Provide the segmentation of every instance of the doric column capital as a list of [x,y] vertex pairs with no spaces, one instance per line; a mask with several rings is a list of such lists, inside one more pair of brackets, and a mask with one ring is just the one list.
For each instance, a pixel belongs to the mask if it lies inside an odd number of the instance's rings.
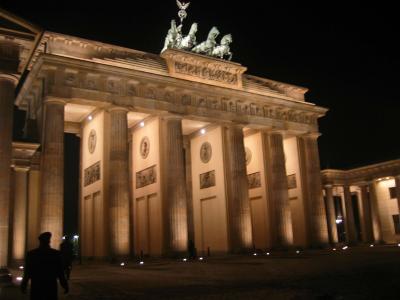
[[124,112],[128,113],[129,111],[130,110],[124,107],[118,106],[112,106],[108,108],[107,111],[111,113],[112,112]]
[[31,169],[30,168],[29,166],[20,166],[16,165],[15,167],[14,165],[14,170],[17,172],[27,172]]
[[162,118],[164,120],[182,120],[183,118],[183,116],[178,114],[168,113],[162,113],[164,114],[160,114],[160,118]]
[[221,127],[229,128],[233,128],[242,129],[246,126],[246,124],[234,122],[223,122],[222,124],[221,122]]
[[61,98],[51,97],[46,97],[43,101],[43,102],[45,105],[50,104],[57,104],[65,106],[67,103],[67,101]]
[[12,83],[13,85],[14,83],[14,88],[18,83],[18,78],[17,76],[12,74],[0,73],[0,82],[3,81],[8,81]]
[[318,139],[322,134],[318,132],[309,132],[302,135],[299,135],[299,137],[305,138]]

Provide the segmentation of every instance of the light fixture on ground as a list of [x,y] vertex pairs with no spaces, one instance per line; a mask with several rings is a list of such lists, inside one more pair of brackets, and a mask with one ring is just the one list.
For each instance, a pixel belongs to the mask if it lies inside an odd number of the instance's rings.
[[203,257],[199,257],[199,260],[202,261],[203,259]]
[[19,266],[19,269],[22,270],[24,269],[24,266]]
[[144,264],[144,261],[140,261],[139,264],[142,265]]
[[271,253],[267,252],[266,255],[269,256],[270,254]]
[[23,277],[19,276],[17,277],[16,278],[17,281],[22,281],[23,279]]
[[78,240],[79,239],[79,235],[74,235],[73,238],[74,240]]
[[257,256],[257,253],[253,253],[253,256]]
[[344,246],[343,248],[342,246],[342,250],[347,250],[348,248],[348,246]]
[[186,262],[188,260],[185,258],[183,258],[183,262]]
[[120,266],[125,266],[125,264],[126,263],[122,262],[121,261]]
[[334,251],[336,251],[336,248],[331,249]]
[[371,243],[369,247],[374,247],[373,243],[372,245]]
[[298,250],[297,249],[296,254],[299,254],[301,252]]

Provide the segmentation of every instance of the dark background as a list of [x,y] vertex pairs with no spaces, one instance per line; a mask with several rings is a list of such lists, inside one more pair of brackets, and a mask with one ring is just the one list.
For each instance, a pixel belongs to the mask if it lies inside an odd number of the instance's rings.
[[[387,160],[400,158],[400,143],[398,134],[400,111],[398,75],[400,65],[398,41],[399,37],[397,9],[383,1],[368,3],[364,1],[322,1],[315,3],[304,1],[226,1],[192,0],[188,10],[188,17],[185,21],[184,33],[188,32],[191,22],[199,23],[198,41],[204,40],[210,28],[216,24],[222,34],[232,33],[234,40],[232,47],[234,61],[248,67],[247,73],[310,88],[306,100],[331,109],[320,121],[321,136],[319,142],[322,168],[349,168]],[[32,1],[28,2],[0,0],[1,7],[48,30],[100,41],[159,54],[172,18],[178,19],[175,0],[153,1],[109,1],[106,5],[99,1]]]

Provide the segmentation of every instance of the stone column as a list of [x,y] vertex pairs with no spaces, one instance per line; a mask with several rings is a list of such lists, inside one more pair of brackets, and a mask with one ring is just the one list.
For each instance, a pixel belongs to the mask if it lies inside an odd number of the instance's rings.
[[129,181],[128,183],[129,173],[128,161],[129,156],[128,151],[128,138],[127,109],[119,107],[114,107],[109,110],[110,116],[110,137],[109,175],[109,196],[110,230],[110,243],[111,255],[113,259],[120,258],[125,258],[129,256],[130,252],[129,219]]
[[375,181],[373,181],[369,183],[369,195],[371,207],[372,224],[374,241],[376,243],[381,243],[383,242],[382,231],[382,227],[380,218],[378,201],[376,191],[376,185]]
[[398,205],[399,217],[400,215],[400,175],[396,175],[398,176],[395,176],[395,184],[396,196]]
[[192,187],[192,175],[191,171],[192,167],[191,160],[191,150],[190,139],[184,139],[185,164],[186,184],[187,207],[188,223],[188,239],[192,241],[194,243],[195,239],[194,220],[193,206]]
[[373,233],[372,226],[371,209],[370,200],[368,196],[368,194],[367,185],[362,185],[360,186],[361,190],[361,202],[360,200],[361,206],[361,216],[362,238],[363,242],[370,243],[368,242],[373,242]]
[[181,117],[172,115],[164,116],[160,119],[160,142],[162,165],[163,208],[164,218],[164,250],[167,255],[174,255],[186,254],[188,247],[188,221],[187,214],[185,166]]
[[343,188],[344,195],[345,213],[344,219],[345,223],[346,236],[346,240],[349,244],[353,244],[357,242],[357,236],[354,218],[354,214],[351,196],[350,187],[351,186],[345,185]]
[[48,99],[44,101],[44,118],[42,138],[41,175],[40,232],[44,232],[48,231],[52,233],[51,247],[58,249],[63,234],[64,186],[64,110],[65,102],[57,99]]
[[13,219],[13,229],[12,258],[13,262],[18,263],[23,261],[25,256],[26,249],[27,235],[27,225],[28,187],[28,175],[29,167],[14,167],[14,177],[15,185],[14,196]]
[[9,221],[10,205],[10,180],[12,148],[13,113],[14,96],[16,81],[14,77],[3,74],[0,74],[0,268],[3,266],[7,266],[8,262]]
[[305,135],[298,138],[298,143],[299,149],[302,180],[302,188],[304,197],[307,229],[309,238],[309,243],[311,247],[317,247],[326,246],[329,242],[329,240],[325,207],[322,193],[322,189],[319,154],[318,149],[317,139],[319,135],[316,132],[315,134]]
[[327,185],[325,186],[326,196],[326,210],[328,225],[328,231],[330,239],[330,244],[334,244],[338,243],[338,234],[337,229],[336,218],[334,202],[333,193],[333,189],[332,185]]
[[278,132],[274,132],[270,133],[262,133],[264,161],[266,180],[266,185],[268,197],[268,202],[270,225],[271,230],[270,230],[272,245],[275,248],[287,248],[293,244],[293,236],[292,219],[289,200],[287,179],[282,134]]
[[223,129],[224,162],[227,197],[228,233],[229,244],[231,252],[238,252],[247,251],[252,248],[252,231],[250,205],[248,191],[247,171],[246,168],[244,144],[243,127],[238,125],[229,125]]

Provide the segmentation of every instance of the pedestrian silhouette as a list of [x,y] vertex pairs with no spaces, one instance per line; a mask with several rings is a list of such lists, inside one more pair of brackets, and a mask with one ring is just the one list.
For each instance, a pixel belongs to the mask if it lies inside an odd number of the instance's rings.
[[39,235],[39,239],[40,243],[39,247],[28,252],[26,258],[23,279],[21,285],[21,292],[26,293],[28,283],[31,279],[30,300],[58,300],[57,289],[57,278],[67,294],[69,290],[68,283],[64,275],[62,259],[60,251],[51,248],[50,246],[51,232],[45,232]]
[[70,275],[72,268],[72,263],[74,256],[74,247],[70,240],[69,240],[67,236],[65,236],[65,238],[61,244],[60,245],[60,249],[63,265],[63,269],[66,279],[68,280],[70,279]]

